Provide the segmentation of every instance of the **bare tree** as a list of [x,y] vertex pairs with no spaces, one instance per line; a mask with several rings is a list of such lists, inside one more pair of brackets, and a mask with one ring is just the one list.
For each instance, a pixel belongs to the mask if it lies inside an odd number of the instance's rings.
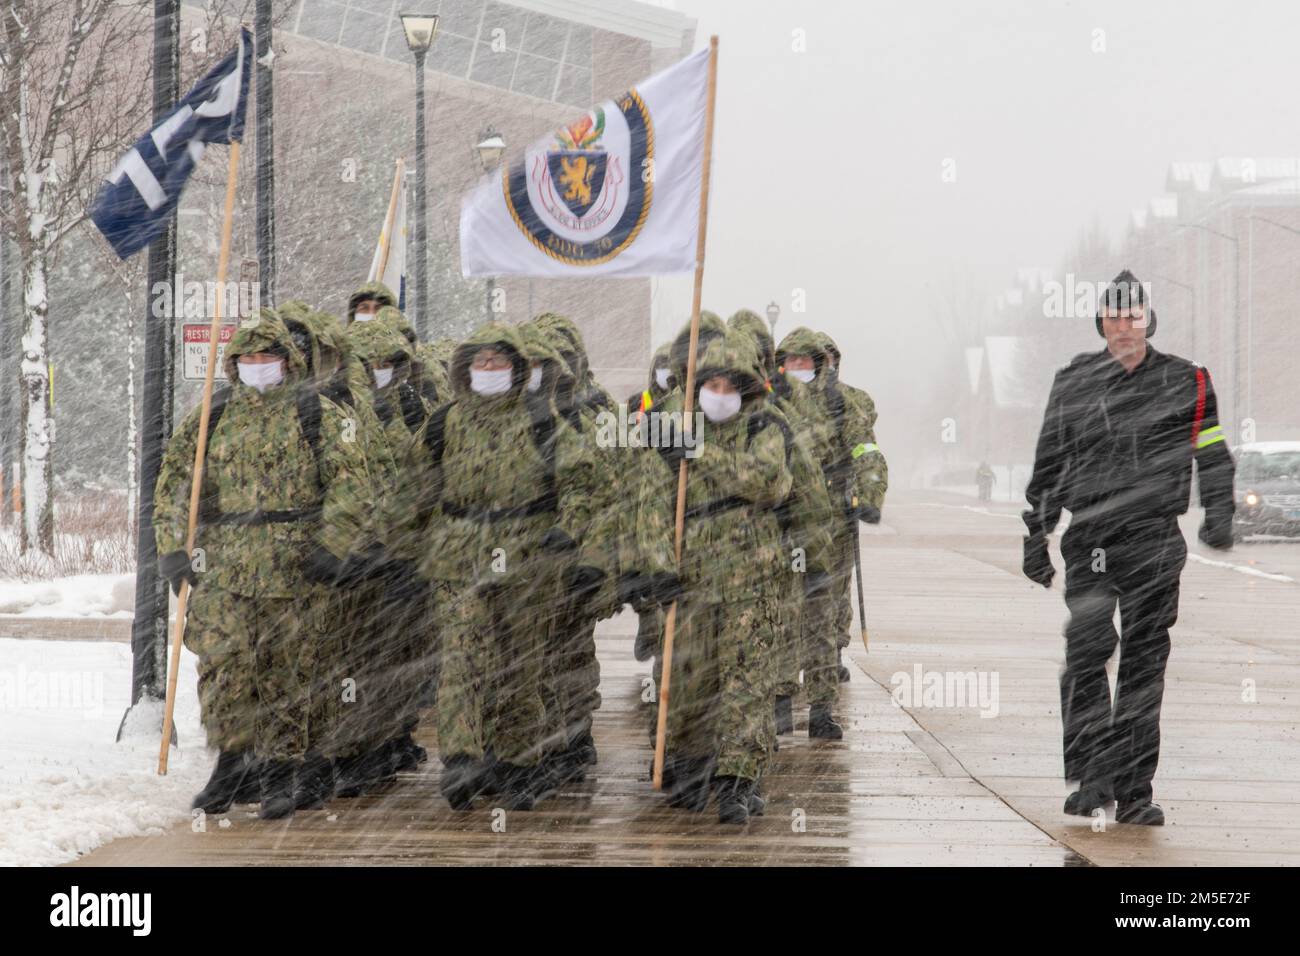
[[54,424],[49,395],[48,276],[60,242],[86,218],[88,204],[103,174],[141,126],[146,113],[147,58],[135,55],[140,36],[147,33],[147,3],[115,0],[8,0],[0,14],[0,141],[13,181],[0,184],[0,225],[14,244],[20,262],[22,280],[21,435],[23,506],[20,547],[52,556],[54,547],[53,468]]

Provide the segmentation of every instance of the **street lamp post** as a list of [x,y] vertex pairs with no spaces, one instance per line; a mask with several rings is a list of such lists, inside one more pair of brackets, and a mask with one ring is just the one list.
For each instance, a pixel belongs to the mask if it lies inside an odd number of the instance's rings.
[[413,301],[415,316],[414,325],[422,338],[428,340],[431,333],[427,294],[427,253],[426,144],[424,86],[425,58],[437,32],[439,16],[421,13],[399,13],[408,45],[415,57],[416,73],[416,177],[414,231]]
[[1234,251],[1233,294],[1234,299],[1232,345],[1232,419],[1234,431],[1239,432],[1241,419],[1241,396],[1238,353],[1241,321],[1240,270],[1240,243],[1236,236],[1199,223],[1182,223],[1179,228],[1193,228],[1217,236],[1232,243]]
[[773,340],[774,347],[776,342],[775,330],[780,313],[780,306],[773,300],[766,308],[766,312]]
[[1254,224],[1257,220],[1285,231],[1300,235],[1300,230],[1252,212],[1248,217],[1247,270],[1248,289],[1247,300],[1246,386],[1246,412],[1248,418],[1253,418],[1253,320],[1254,290],[1253,275],[1254,271],[1253,260],[1253,242]]
[[[504,138],[490,125],[480,136],[475,148],[484,173],[489,174],[498,166],[506,148]],[[486,293],[486,319],[491,322],[493,315],[493,300],[495,288],[495,277],[489,276],[487,280]]]

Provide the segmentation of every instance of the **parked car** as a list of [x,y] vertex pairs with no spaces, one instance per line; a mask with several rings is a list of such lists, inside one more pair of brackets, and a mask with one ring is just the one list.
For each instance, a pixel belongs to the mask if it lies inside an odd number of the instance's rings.
[[1234,519],[1234,540],[1254,534],[1300,535],[1300,442],[1259,442],[1242,445],[1236,451],[1236,513]]

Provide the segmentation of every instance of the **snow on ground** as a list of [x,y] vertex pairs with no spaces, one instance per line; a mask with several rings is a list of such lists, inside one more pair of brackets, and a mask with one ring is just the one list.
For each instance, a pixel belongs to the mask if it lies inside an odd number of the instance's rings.
[[140,713],[119,744],[114,739],[131,692],[131,650],[125,643],[0,639],[0,821],[0,866],[49,865],[67,862],[117,837],[159,834],[170,825],[190,819],[189,800],[205,784],[215,757],[207,750],[199,721],[194,656],[183,651],[179,679],[176,718],[180,747],[172,749],[167,777],[157,776],[162,704],[153,705],[155,713]]
[[21,581],[13,579],[0,579],[0,613],[33,617],[89,617],[129,619],[133,616],[135,583],[135,574],[87,574],[42,581]]

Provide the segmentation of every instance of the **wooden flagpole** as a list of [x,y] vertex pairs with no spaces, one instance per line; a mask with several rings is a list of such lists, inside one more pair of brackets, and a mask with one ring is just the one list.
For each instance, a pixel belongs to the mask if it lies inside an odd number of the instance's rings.
[[391,193],[389,206],[381,232],[380,242],[382,249],[377,274],[370,281],[383,281],[391,248],[391,243],[404,171],[404,160],[400,155],[396,161],[396,169],[395,178]]
[[[185,554],[189,557],[193,554],[210,415],[219,337],[222,320],[224,291],[229,262],[238,166],[241,142],[233,139],[230,144],[229,164],[223,223],[208,353],[190,496]],[[183,580],[179,590],[169,667],[165,709],[160,748],[158,773],[165,776],[167,768],[189,587],[188,580]]]
[[[706,241],[718,56],[718,36],[710,37],[710,53],[704,135],[702,177],[698,222],[697,250],[683,414],[683,428],[690,433],[694,408],[694,392]],[[662,790],[662,784],[673,647],[678,604],[675,599],[666,615],[653,770],[653,789]],[[675,557],[679,570],[682,558],[687,480],[687,462],[683,456],[679,466],[675,521]]]

